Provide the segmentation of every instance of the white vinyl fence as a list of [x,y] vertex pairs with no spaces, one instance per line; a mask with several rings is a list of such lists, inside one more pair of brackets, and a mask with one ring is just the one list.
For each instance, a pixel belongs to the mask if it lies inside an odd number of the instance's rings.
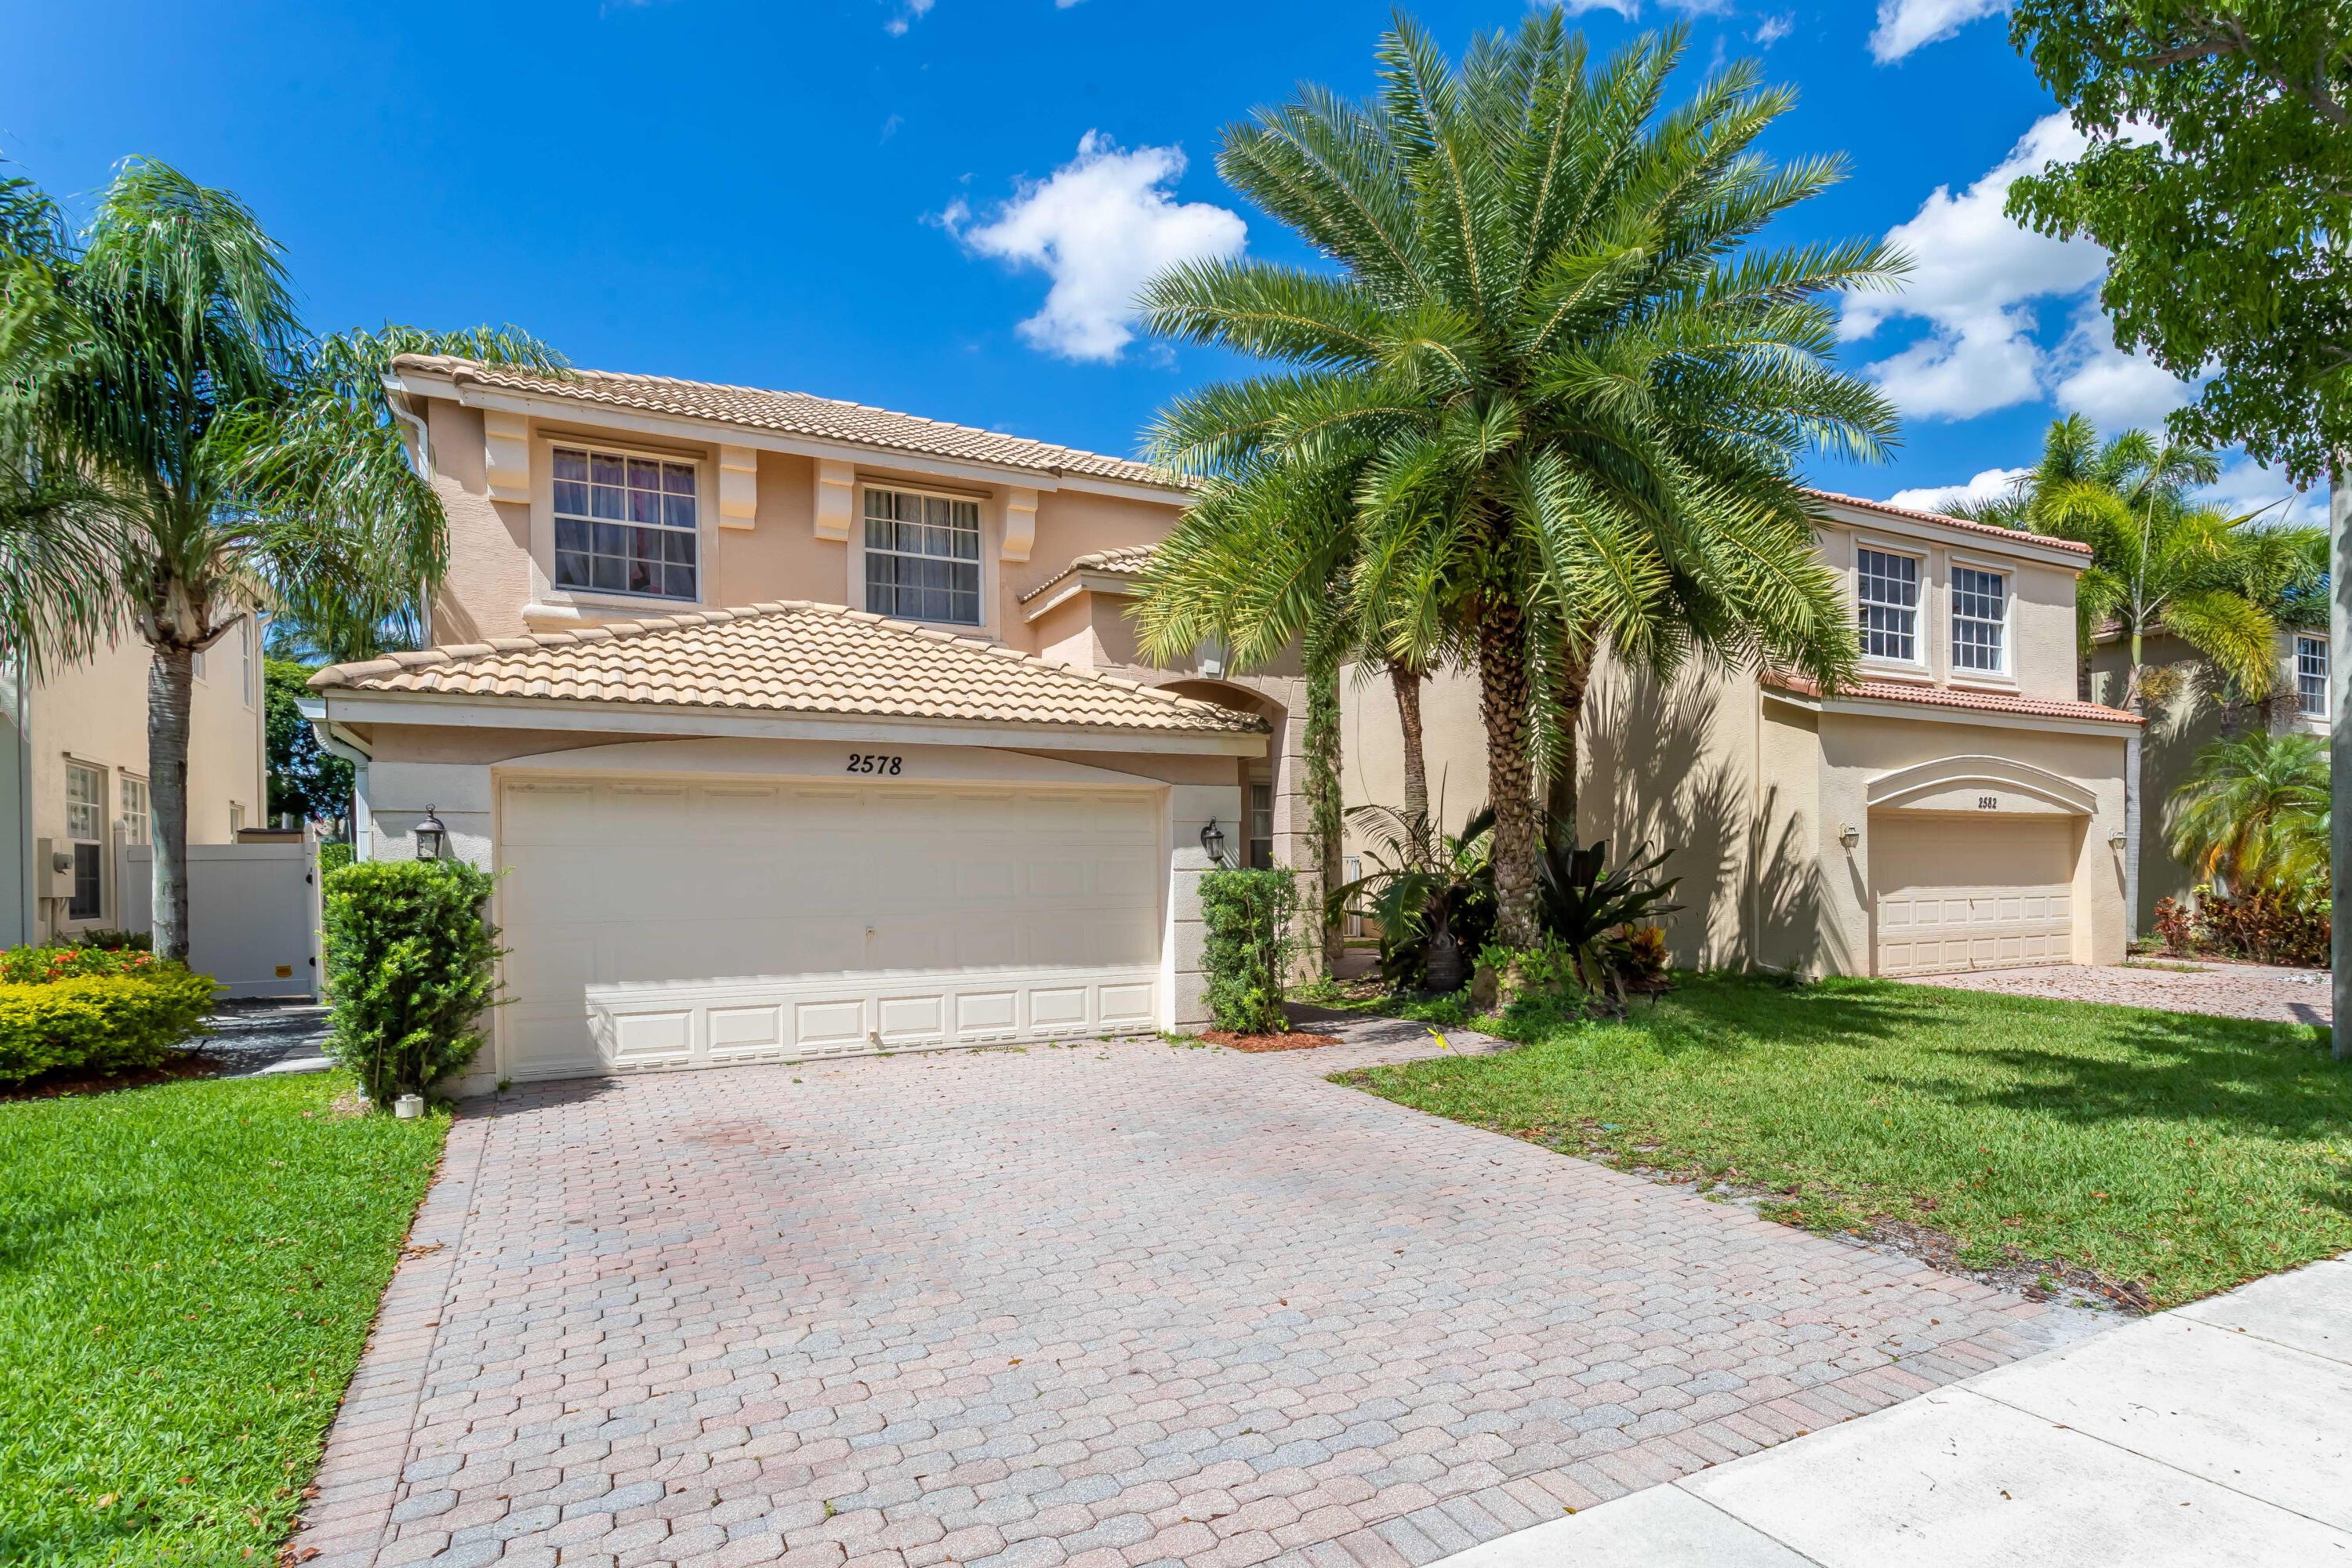
[[[321,922],[316,840],[307,832],[299,841],[189,845],[191,968],[215,977],[226,997],[314,995],[320,993]],[[152,925],[152,848],[146,845],[119,845],[116,879],[122,928],[142,931]]]

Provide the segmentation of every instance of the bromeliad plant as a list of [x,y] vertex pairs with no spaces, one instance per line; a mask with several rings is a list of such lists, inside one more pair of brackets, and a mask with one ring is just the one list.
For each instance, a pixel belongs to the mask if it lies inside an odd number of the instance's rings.
[[1580,850],[1569,837],[1564,847],[1558,842],[1548,844],[1538,868],[1538,912],[1547,935],[1568,950],[1576,976],[1587,992],[1622,1006],[1623,974],[1644,958],[1634,947],[1643,923],[1680,910],[1667,900],[1681,879],[1655,877],[1671,851],[1646,857],[1647,845],[1639,845],[1614,871],[1605,871],[1608,857],[1605,838]]
[[1468,955],[1480,952],[1495,921],[1492,854],[1494,813],[1483,808],[1467,820],[1458,834],[1449,836],[1437,829],[1426,814],[1377,805],[1353,807],[1348,814],[1377,869],[1334,889],[1327,901],[1330,920],[1350,911],[1378,922],[1381,978],[1398,992],[1424,988],[1440,992],[1458,990],[1467,978]]

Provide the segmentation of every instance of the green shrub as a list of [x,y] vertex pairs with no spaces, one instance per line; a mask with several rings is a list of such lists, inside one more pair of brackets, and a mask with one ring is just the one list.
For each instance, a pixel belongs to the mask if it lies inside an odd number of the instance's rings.
[[1282,1008],[1288,973],[1299,949],[1297,923],[1298,895],[1295,874],[1286,868],[1213,870],[1202,877],[1201,894],[1206,934],[1203,962],[1208,982],[1208,1004],[1214,1027],[1244,1035],[1282,1033],[1289,1027]]
[[335,1006],[327,1053],[359,1077],[368,1096],[381,1107],[405,1092],[419,1092],[469,1061],[484,1041],[478,1024],[495,998],[496,931],[483,916],[493,878],[461,861],[356,862],[331,873],[324,884],[324,928],[329,994]]
[[320,844],[318,847],[318,864],[320,874],[323,876],[353,863],[353,846],[348,841],[331,841]]
[[0,983],[27,984],[89,977],[143,974],[166,967],[149,952],[59,943],[37,946],[26,946],[0,951]]
[[121,951],[152,952],[152,931],[119,930],[93,929],[77,933],[72,939],[72,944],[79,947]]
[[137,973],[100,973],[0,984],[0,1082],[16,1082],[60,1068],[84,1068],[105,1074],[154,1066],[203,1029],[216,988],[212,979],[174,964],[151,963]]

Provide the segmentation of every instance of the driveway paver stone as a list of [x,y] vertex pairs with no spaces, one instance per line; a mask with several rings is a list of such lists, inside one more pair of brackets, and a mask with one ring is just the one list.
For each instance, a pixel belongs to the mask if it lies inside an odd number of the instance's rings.
[[1420,1027],[1374,1020],[1335,1048],[1257,1056],[1148,1041],[898,1056],[536,1086],[462,1115],[331,1438],[296,1549],[310,1568],[441,1564],[787,1564],[793,1568],[1402,1568],[1438,1557],[1900,1401],[2085,1332],[2090,1320],[1322,1081],[1331,1071],[1432,1053]]

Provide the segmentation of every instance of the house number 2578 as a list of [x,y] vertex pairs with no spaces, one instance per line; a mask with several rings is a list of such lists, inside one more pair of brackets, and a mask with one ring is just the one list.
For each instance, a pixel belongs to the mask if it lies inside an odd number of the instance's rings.
[[901,772],[903,758],[898,755],[862,753],[851,753],[848,758],[846,772],[853,773],[898,775]]

